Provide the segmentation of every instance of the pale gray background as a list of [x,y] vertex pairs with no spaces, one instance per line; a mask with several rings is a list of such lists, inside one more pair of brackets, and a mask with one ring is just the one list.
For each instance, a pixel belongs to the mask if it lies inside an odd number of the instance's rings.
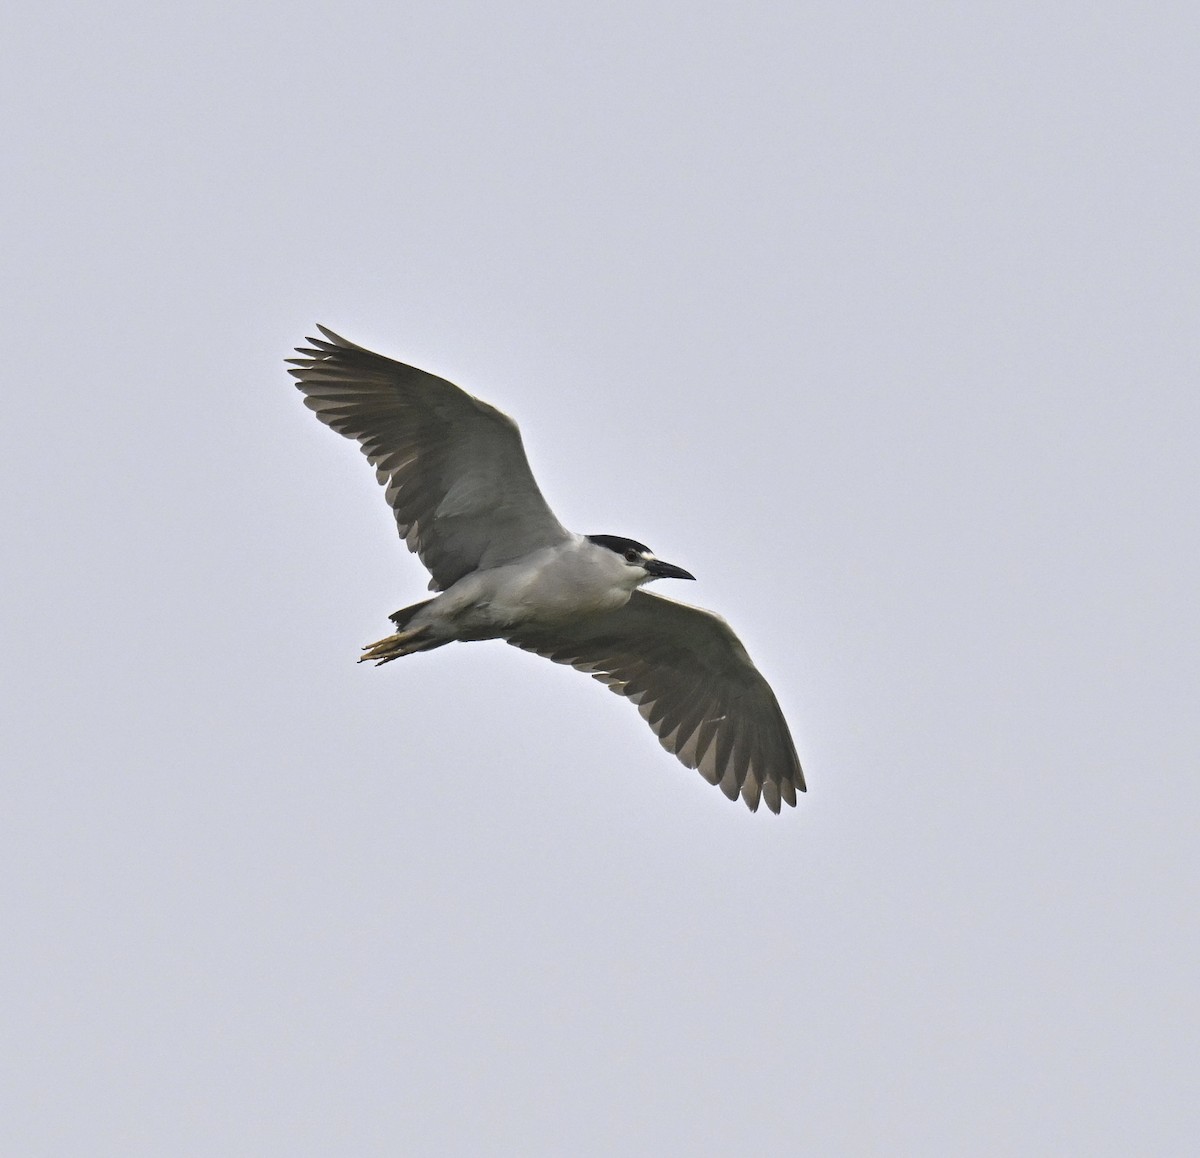
[[[1195,1142],[1197,1086],[1198,537],[1199,22],[1193,4],[988,4],[147,4],[26,6],[4,48],[4,658],[3,1155],[790,1154],[1171,1154]],[[796,813],[750,816],[663,753],[635,712],[589,679],[496,644],[451,648],[377,670],[352,661],[425,586],[361,457],[306,412],[280,361],[316,321],[458,381],[517,416],[546,494],[572,528],[635,535],[701,578],[668,590],[726,613],[778,690],[811,780]]]

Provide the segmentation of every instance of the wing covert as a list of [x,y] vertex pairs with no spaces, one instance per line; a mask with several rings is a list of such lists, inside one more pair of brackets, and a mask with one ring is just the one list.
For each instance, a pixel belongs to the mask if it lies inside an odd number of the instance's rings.
[[666,749],[734,800],[739,794],[753,812],[762,798],[772,812],[779,813],[782,801],[794,807],[797,791],[805,791],[804,778],[791,736],[775,695],[728,624],[715,614],[638,590],[622,609],[549,631],[522,631],[507,642],[585,672],[634,703]]
[[569,536],[545,502],[529,467],[519,430],[511,418],[440,377],[361,348],[321,326],[325,340],[308,337],[309,346],[296,349],[302,357],[287,359],[308,407],[332,430],[357,441],[374,468],[394,514],[400,535],[432,574],[431,589],[445,589],[469,572],[502,564],[538,549],[565,541]]

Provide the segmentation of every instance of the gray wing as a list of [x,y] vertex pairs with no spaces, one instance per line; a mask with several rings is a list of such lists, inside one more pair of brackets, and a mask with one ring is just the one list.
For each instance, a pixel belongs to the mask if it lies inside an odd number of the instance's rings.
[[787,724],[772,691],[727,623],[715,614],[637,590],[624,608],[550,631],[523,631],[507,642],[588,673],[637,705],[664,747],[689,768],[695,768],[733,800],[740,794],[750,810],[756,811],[761,797],[772,811],[779,813],[782,800],[794,807],[797,792],[806,790],[802,772]]
[[320,326],[326,340],[307,338],[311,346],[296,349],[302,357],[288,359],[306,403],[322,422],[349,438],[356,439],[385,487],[401,536],[432,574],[431,589],[445,589],[469,572],[509,562],[539,548],[558,544],[570,537],[546,503],[531,473],[517,425],[506,415],[441,378],[361,348]]

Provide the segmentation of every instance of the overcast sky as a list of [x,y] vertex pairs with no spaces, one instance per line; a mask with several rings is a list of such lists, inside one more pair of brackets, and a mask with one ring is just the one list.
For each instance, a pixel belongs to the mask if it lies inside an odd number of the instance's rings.
[[[3,1154],[48,1156],[1180,1154],[1196,1142],[1198,1000],[1200,239],[1199,16],[1185,4],[293,4],[47,3],[10,15],[3,52],[5,419],[0,428],[4,536],[4,766],[0,815]],[[657,588],[724,613],[778,692],[811,786],[795,812],[750,815],[665,754],[635,711],[588,678],[494,642],[447,648],[377,669],[353,661],[425,587],[364,460],[305,409],[281,362],[319,320],[359,343],[445,375],[516,417],[543,491],[568,527],[637,537],[700,580]]]

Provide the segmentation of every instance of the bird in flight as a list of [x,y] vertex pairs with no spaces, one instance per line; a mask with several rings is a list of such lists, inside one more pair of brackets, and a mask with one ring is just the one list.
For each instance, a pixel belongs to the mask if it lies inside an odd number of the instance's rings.
[[364,648],[360,660],[380,664],[456,641],[499,639],[589,674],[635,704],[665,748],[733,800],[739,796],[753,812],[762,800],[774,813],[806,786],[788,727],[773,692],[726,621],[713,613],[649,593],[643,586],[656,579],[694,579],[688,571],[659,559],[642,542],[614,535],[578,535],[563,527],[544,500],[527,461],[518,427],[510,417],[440,377],[364,349],[320,326],[323,339],[310,338],[288,362],[307,405],[325,425],[358,442],[384,488],[401,537],[431,573],[430,590],[439,593],[390,615],[395,632]]

